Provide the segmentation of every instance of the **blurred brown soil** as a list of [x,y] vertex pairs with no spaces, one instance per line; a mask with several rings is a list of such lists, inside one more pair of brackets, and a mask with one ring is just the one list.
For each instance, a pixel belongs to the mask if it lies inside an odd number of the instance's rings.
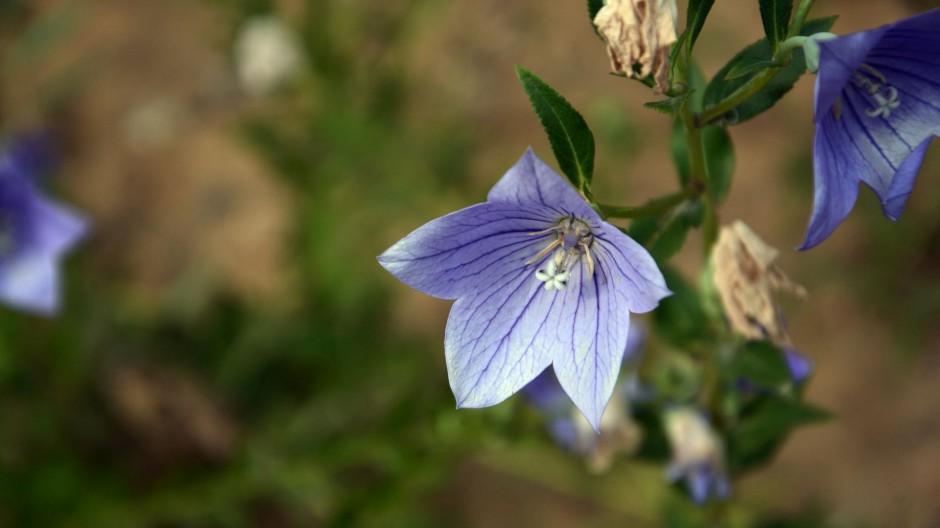
[[131,304],[147,312],[169,303],[170,295],[180,305],[204,302],[212,293],[225,290],[246,298],[274,302],[287,287],[284,245],[292,205],[280,183],[236,135],[234,126],[249,106],[236,90],[227,48],[220,45],[228,37],[226,23],[209,4],[179,0],[90,0],[79,5],[48,1],[48,13],[66,13],[71,22],[62,50],[8,90],[6,105],[13,110],[14,122],[31,120],[40,86],[68,86],[57,122],[65,148],[62,180],[76,203],[93,217],[97,265],[112,269],[116,283],[125,287]]

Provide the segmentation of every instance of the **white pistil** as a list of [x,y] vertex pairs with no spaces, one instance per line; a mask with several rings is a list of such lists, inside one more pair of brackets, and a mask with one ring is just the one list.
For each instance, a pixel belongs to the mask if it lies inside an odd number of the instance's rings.
[[886,86],[884,89],[884,94],[878,92],[871,94],[877,104],[877,108],[870,108],[865,111],[869,117],[875,117],[882,116],[887,119],[890,116],[891,110],[896,109],[900,104],[900,102],[897,91],[893,86]]
[[887,119],[891,115],[891,111],[900,106],[900,99],[897,89],[889,84],[887,78],[880,72],[868,64],[863,63],[854,73],[851,80],[855,86],[865,91],[871,98],[875,106],[865,110],[865,114],[872,118],[883,117]]
[[549,291],[553,290],[563,290],[567,287],[567,282],[570,277],[570,272],[566,270],[559,270],[554,257],[548,261],[547,267],[536,271],[536,278],[545,283],[544,288]]

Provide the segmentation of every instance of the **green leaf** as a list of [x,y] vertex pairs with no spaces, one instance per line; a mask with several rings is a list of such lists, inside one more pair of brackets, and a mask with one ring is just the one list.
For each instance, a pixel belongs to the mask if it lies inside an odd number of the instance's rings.
[[674,78],[676,68],[686,64],[686,60],[691,61],[691,52],[695,42],[704,25],[706,19],[714,3],[714,0],[690,0],[687,11],[687,24],[685,29],[679,36],[670,53],[669,61],[670,67],[670,79]]
[[685,93],[678,96],[663,100],[644,103],[644,107],[671,116],[677,116],[679,113],[683,104],[693,95],[694,90],[690,90]]
[[779,43],[786,38],[792,9],[792,0],[760,0],[760,9],[762,21],[766,37],[772,49],[776,50]]
[[714,3],[714,0],[690,0],[687,12],[687,27],[685,31],[689,34],[686,44],[688,51],[691,51],[697,38],[701,31],[708,15]]
[[700,201],[696,199],[683,202],[658,216],[640,218],[632,222],[628,231],[629,236],[646,247],[657,262],[664,263],[683,247],[688,230],[701,225],[704,217],[704,210]]
[[669,266],[660,266],[667,285],[674,294],[660,301],[658,308],[653,313],[653,323],[656,329],[656,334],[678,348],[684,348],[691,343],[696,343],[700,344],[711,335],[708,316],[703,307],[701,298],[694,286],[684,279],[679,273]]
[[[729,79],[728,75],[735,67],[744,68],[757,62],[772,60],[774,53],[768,41],[764,38],[748,46],[732,58],[715,76],[706,88],[704,96],[704,104],[706,108],[714,106],[746,84],[757,72]],[[763,112],[771,107],[788,92],[805,71],[805,63],[802,50],[798,49],[793,52],[790,63],[782,68],[773,80],[759,92],[734,109],[731,121],[735,124],[743,122]],[[829,30],[835,21],[834,16],[811,21],[804,25],[801,35],[808,35]]]
[[754,58],[753,60],[743,60],[739,63],[735,64],[725,76],[725,80],[730,80],[745,76],[745,75],[752,74],[760,70],[777,66],[773,61]]
[[831,415],[823,409],[792,399],[779,397],[764,397],[744,411],[744,418],[729,432],[728,441],[729,460],[732,470],[736,472],[768,461],[786,438],[796,428],[829,419]]
[[700,226],[704,217],[704,210],[699,200],[691,200],[676,207],[667,214],[665,221],[661,223],[659,232],[652,240],[648,248],[650,253],[659,264],[667,261],[684,246],[689,229]]
[[768,389],[774,389],[790,382],[791,378],[790,370],[781,350],[771,342],[765,341],[748,341],[737,350],[727,369],[734,382],[740,379],[745,379],[761,387]]
[[706,168],[708,172],[708,191],[716,203],[722,203],[726,198],[731,185],[735,163],[735,159],[732,141],[726,127],[708,126],[701,130],[702,137],[706,159]]
[[566,99],[531,72],[517,65],[516,73],[547,135],[553,151],[563,172],[579,190],[590,186],[593,170],[595,145],[593,136],[584,119]]

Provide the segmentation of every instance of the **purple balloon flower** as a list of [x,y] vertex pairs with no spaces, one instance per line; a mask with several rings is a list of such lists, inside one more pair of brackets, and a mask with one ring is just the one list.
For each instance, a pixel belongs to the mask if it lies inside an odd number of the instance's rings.
[[42,136],[25,136],[8,143],[0,153],[0,302],[24,311],[45,315],[53,315],[59,307],[59,263],[63,256],[86,231],[86,221],[74,212],[45,198],[36,188],[36,177],[51,164],[46,142]]
[[813,212],[801,250],[811,248],[826,239],[846,217],[857,199],[859,182],[867,184],[880,198],[884,214],[892,220],[898,221],[931,138],[940,133],[940,8],[886,26],[820,42],[820,64],[815,89],[815,114],[816,130],[814,142],[815,191]]
[[399,280],[426,294],[455,301],[448,320],[445,335],[445,353],[450,383],[459,407],[485,407],[504,401],[552,364],[560,384],[596,430],[614,388],[629,333],[629,314],[652,311],[669,292],[654,260],[644,248],[605,221],[563,179],[529,150],[490,191],[486,201],[431,221],[395,244],[379,257],[379,262]]

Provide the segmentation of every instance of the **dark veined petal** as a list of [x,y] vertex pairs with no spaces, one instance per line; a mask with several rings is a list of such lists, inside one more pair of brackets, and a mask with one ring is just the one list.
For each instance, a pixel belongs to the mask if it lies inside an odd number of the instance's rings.
[[622,296],[622,301],[631,313],[645,313],[654,309],[660,300],[672,294],[666,285],[665,280],[654,259],[644,247],[610,224],[603,223],[596,231],[595,253],[600,267],[608,269],[610,280],[608,287]]
[[886,28],[879,28],[871,31],[865,31],[843,36],[833,40],[819,42],[820,50],[820,63],[815,88],[815,119],[818,124],[823,117],[829,114],[849,79],[880,39]]
[[566,298],[573,288],[561,291],[548,291],[534,275],[535,266],[521,266],[505,271],[488,283],[479,285],[479,290],[460,297],[451,309],[445,332],[445,354],[450,383],[459,407],[485,407],[501,402],[531,381],[551,363],[553,353],[567,344],[550,339],[558,330],[557,323],[562,313]]
[[[940,68],[935,62],[940,54],[940,8],[894,24],[821,43],[821,64],[816,86],[816,134],[814,142],[815,190],[813,214],[802,249],[813,247],[830,235],[851,209],[857,197],[859,181],[865,182],[880,198],[885,215],[894,221],[899,218],[913,185],[931,136],[940,134]],[[884,104],[890,97],[891,105]]]
[[817,245],[827,238],[846,217],[856,202],[858,193],[859,179],[854,170],[866,170],[865,166],[860,167],[856,152],[845,134],[834,133],[825,123],[835,118],[831,116],[817,126],[814,141],[814,202],[812,214],[803,244],[797,249],[804,250],[809,249]]
[[889,187],[882,197],[882,206],[885,215],[892,220],[899,221],[908,197],[913,189],[914,182],[921,166],[931,139],[926,139],[902,162]]
[[439,298],[452,299],[475,291],[510,272],[522,270],[527,262],[549,243],[546,235],[531,235],[552,226],[557,219],[552,211],[499,202],[487,202],[469,207],[428,222],[395,244],[378,258],[379,262],[399,280],[420,291]]
[[571,185],[534,154],[530,147],[517,162],[494,186],[489,193],[487,200],[491,202],[501,202],[525,206],[541,206],[562,214],[573,214],[594,223],[601,220],[597,213],[592,209]]
[[631,285],[649,281],[663,297],[668,293],[661,275],[656,269],[660,284],[656,285],[656,277],[630,277],[625,274],[611,253],[597,251],[593,276],[588,276],[587,264],[582,260],[573,270],[566,289],[559,291],[546,290],[534,276],[535,265],[508,273],[497,282],[475,294],[457,299],[446,326],[445,349],[452,388],[461,407],[482,407],[498,403],[521,388],[552,362],[561,385],[591,424],[597,428],[606,405],[613,391],[623,355],[628,342]]
[[644,248],[612,226],[604,224],[597,232],[594,247],[595,268],[593,277],[580,282],[582,294],[574,312],[576,324],[572,324],[573,346],[561,349],[561,354],[555,356],[554,369],[562,386],[592,425],[597,428],[614,388],[624,352],[628,347],[630,312],[641,313],[652,310],[661,299],[671,294],[655,262]]

